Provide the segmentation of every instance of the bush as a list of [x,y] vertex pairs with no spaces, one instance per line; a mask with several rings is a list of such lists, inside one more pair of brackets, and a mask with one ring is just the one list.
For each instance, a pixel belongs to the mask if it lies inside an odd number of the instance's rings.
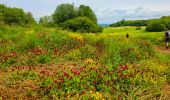
[[97,23],[97,18],[95,14],[92,9],[88,6],[82,5],[80,5],[78,12],[78,16],[84,17],[82,16],[86,17],[90,18],[89,19],[95,23]]
[[26,13],[23,9],[19,8],[15,8],[15,7],[13,8],[5,6],[7,5],[0,4],[0,24],[2,25],[6,24],[7,25],[14,25],[29,26],[36,25],[36,22],[34,18],[33,17],[32,13],[30,12]]
[[150,22],[147,26],[146,30],[150,32],[160,32],[165,30],[166,29],[165,25],[160,23],[161,22]]
[[126,26],[146,26],[147,25],[147,21],[149,20],[128,20],[122,19],[122,20],[117,22],[110,25],[112,27]]
[[75,5],[69,4],[62,4],[58,6],[55,11],[53,15],[52,16],[54,23],[58,24],[61,23],[65,22],[65,21],[76,17],[77,16],[77,12],[74,6]]
[[141,30],[143,28],[139,27],[136,27],[136,30]]
[[96,33],[101,32],[104,30],[92,21],[86,17],[76,17],[78,18],[71,19],[66,21],[60,25],[63,29],[66,29],[76,32],[86,33],[84,32],[91,33],[89,32]]

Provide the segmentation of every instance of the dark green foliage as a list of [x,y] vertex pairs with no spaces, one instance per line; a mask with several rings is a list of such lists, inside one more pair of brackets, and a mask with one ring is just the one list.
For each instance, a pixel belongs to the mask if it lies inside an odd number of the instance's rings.
[[14,25],[18,25],[27,26],[35,25],[36,22],[35,21],[31,13],[30,12],[26,13],[22,10],[24,9],[18,8],[14,8],[6,7],[5,5],[1,4],[0,5],[0,24]]
[[160,32],[165,30],[166,28],[166,26],[160,22],[154,21],[156,22],[152,22],[148,23],[146,30],[150,32]]
[[102,32],[101,33],[103,32],[103,27],[99,26],[98,27],[98,32]]
[[167,29],[168,28],[170,31],[170,16],[164,16],[160,19],[161,21],[161,23],[165,25]]
[[163,31],[167,28],[168,29],[170,29],[170,16],[163,16],[162,18],[158,19],[154,19],[148,20],[148,22],[146,30],[149,31],[156,32]]
[[116,23],[111,24],[110,26],[114,27],[125,26],[146,26],[147,24],[147,20],[127,20],[121,19],[123,20],[119,21]]
[[78,16],[83,16],[88,17],[88,18],[96,23],[97,23],[97,19],[95,14],[92,9],[88,6],[82,5],[80,5],[78,13]]
[[24,25],[25,21],[25,14],[23,10],[18,8],[7,8],[4,12],[4,19],[5,23],[10,25],[15,24],[20,25]]
[[[88,32],[93,32],[97,33],[98,32],[102,32],[103,30],[103,28],[99,27],[97,24],[97,19],[95,14],[92,9],[88,6],[80,5],[79,9],[78,10],[73,6],[75,5],[69,4],[63,4],[59,5],[56,9],[56,10],[52,16],[53,20],[54,23],[57,24],[64,29],[68,29],[72,31],[79,32],[83,32],[83,33],[85,32],[90,33]],[[40,19],[40,24],[48,23],[48,19],[46,18],[44,19]]]
[[143,28],[139,27],[136,27],[136,30],[141,30]]
[[28,25],[32,25],[36,24],[36,23],[31,12],[28,12],[26,15],[25,20],[25,24]]
[[58,6],[55,11],[52,17],[53,17],[54,23],[58,23],[57,24],[65,22],[65,21],[76,17],[77,16],[77,12],[74,7],[74,5],[70,4],[62,4]]
[[103,31],[102,28],[101,28],[96,24],[92,21],[90,20],[86,17],[76,17],[78,18],[68,20],[61,25],[62,28],[72,30],[70,31],[81,32],[88,32],[86,33],[92,32],[96,32],[94,33],[98,32],[102,32]]
[[4,22],[4,11],[6,8],[6,6],[2,4],[0,4],[0,24],[3,24]]
[[[170,30],[170,16],[164,16],[159,19],[142,20],[124,20],[124,19],[120,21],[119,21],[116,23],[111,24],[110,26],[114,27],[125,26],[136,26],[140,27],[141,26],[147,26],[146,30],[152,32],[157,32],[164,31],[166,28]],[[137,30],[139,29],[138,27]]]

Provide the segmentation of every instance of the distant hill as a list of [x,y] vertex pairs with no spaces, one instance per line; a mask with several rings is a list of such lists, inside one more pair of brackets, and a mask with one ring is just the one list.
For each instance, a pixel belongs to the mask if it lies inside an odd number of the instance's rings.
[[126,26],[147,26],[147,24],[154,21],[158,21],[162,22],[166,20],[169,20],[168,23],[170,20],[170,16],[164,16],[158,19],[154,19],[142,20],[128,20],[122,19],[122,20],[115,23],[108,25],[112,27]]

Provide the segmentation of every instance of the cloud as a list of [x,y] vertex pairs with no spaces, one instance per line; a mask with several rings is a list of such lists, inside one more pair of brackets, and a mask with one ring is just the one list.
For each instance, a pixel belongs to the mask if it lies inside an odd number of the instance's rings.
[[146,19],[157,18],[161,18],[159,17],[170,15],[170,10],[162,11],[156,11],[150,10],[142,7],[138,7],[134,9],[122,9],[114,10],[110,8],[105,9],[102,11],[97,11],[97,14],[99,23],[106,23],[110,24],[111,23],[116,22],[122,19],[131,20]]
[[55,10],[57,6],[63,3],[72,3],[77,7],[82,4],[90,6],[94,11],[96,14],[98,18],[98,22],[101,23],[112,23],[118,21],[122,19],[143,19],[158,18],[162,16],[170,14],[170,8],[169,3],[170,5],[170,0],[106,0],[108,1],[104,0],[0,0],[0,3],[5,4],[8,6],[15,7],[23,8],[26,12],[32,12],[35,18],[38,19],[43,16],[47,15],[51,15]]

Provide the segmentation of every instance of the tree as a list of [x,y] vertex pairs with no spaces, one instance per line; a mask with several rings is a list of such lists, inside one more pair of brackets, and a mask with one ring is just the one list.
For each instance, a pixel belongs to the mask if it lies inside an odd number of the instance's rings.
[[5,5],[1,4],[0,5],[0,24],[16,25],[20,25],[24,26],[27,25],[27,26],[31,25],[35,25],[36,23],[31,12],[25,13],[23,9],[19,8],[14,8],[6,7]]
[[4,12],[6,8],[6,6],[2,4],[0,4],[0,24],[4,24]]
[[95,14],[92,9],[88,6],[82,5],[80,5],[78,12],[78,16],[86,17],[93,21],[93,22],[97,23],[97,19]]
[[162,24],[164,24],[166,27],[167,28],[170,30],[170,16],[163,16],[160,20]]
[[31,12],[28,12],[26,15],[25,20],[25,24],[28,25],[35,25],[36,23],[36,21],[35,21]]
[[53,15],[52,16],[54,23],[59,24],[64,22],[69,19],[71,19],[77,17],[77,12],[74,7],[74,5],[70,4],[62,4],[58,6],[55,11]]
[[4,12],[4,20],[6,24],[11,24],[24,25],[25,23],[25,16],[26,18],[25,13],[22,9],[18,8],[7,8]]
[[122,19],[122,20],[112,24],[110,26],[116,27],[123,26],[146,26],[148,21],[149,20],[126,20]]
[[160,22],[158,21],[153,21],[149,23],[148,24],[146,28],[147,31],[152,32],[157,32],[164,31],[166,28],[166,26]]
[[62,28],[71,30],[72,31],[85,33],[84,32],[90,33],[89,32],[97,33],[98,32],[102,32],[102,28],[100,27],[95,23],[88,18],[86,17],[79,17],[72,19],[68,20],[61,24],[61,26]]
[[[92,9],[88,6],[82,5],[79,6],[79,9],[77,9],[73,6],[75,5],[69,4],[62,4],[58,6],[55,11],[53,15],[52,14],[53,22],[56,24],[61,27],[65,29],[65,28],[73,31],[84,32],[102,32],[103,30],[103,28],[99,27],[97,24],[97,19],[95,14]],[[41,18],[40,23],[44,24],[48,22],[47,21],[46,19],[42,19]]]

